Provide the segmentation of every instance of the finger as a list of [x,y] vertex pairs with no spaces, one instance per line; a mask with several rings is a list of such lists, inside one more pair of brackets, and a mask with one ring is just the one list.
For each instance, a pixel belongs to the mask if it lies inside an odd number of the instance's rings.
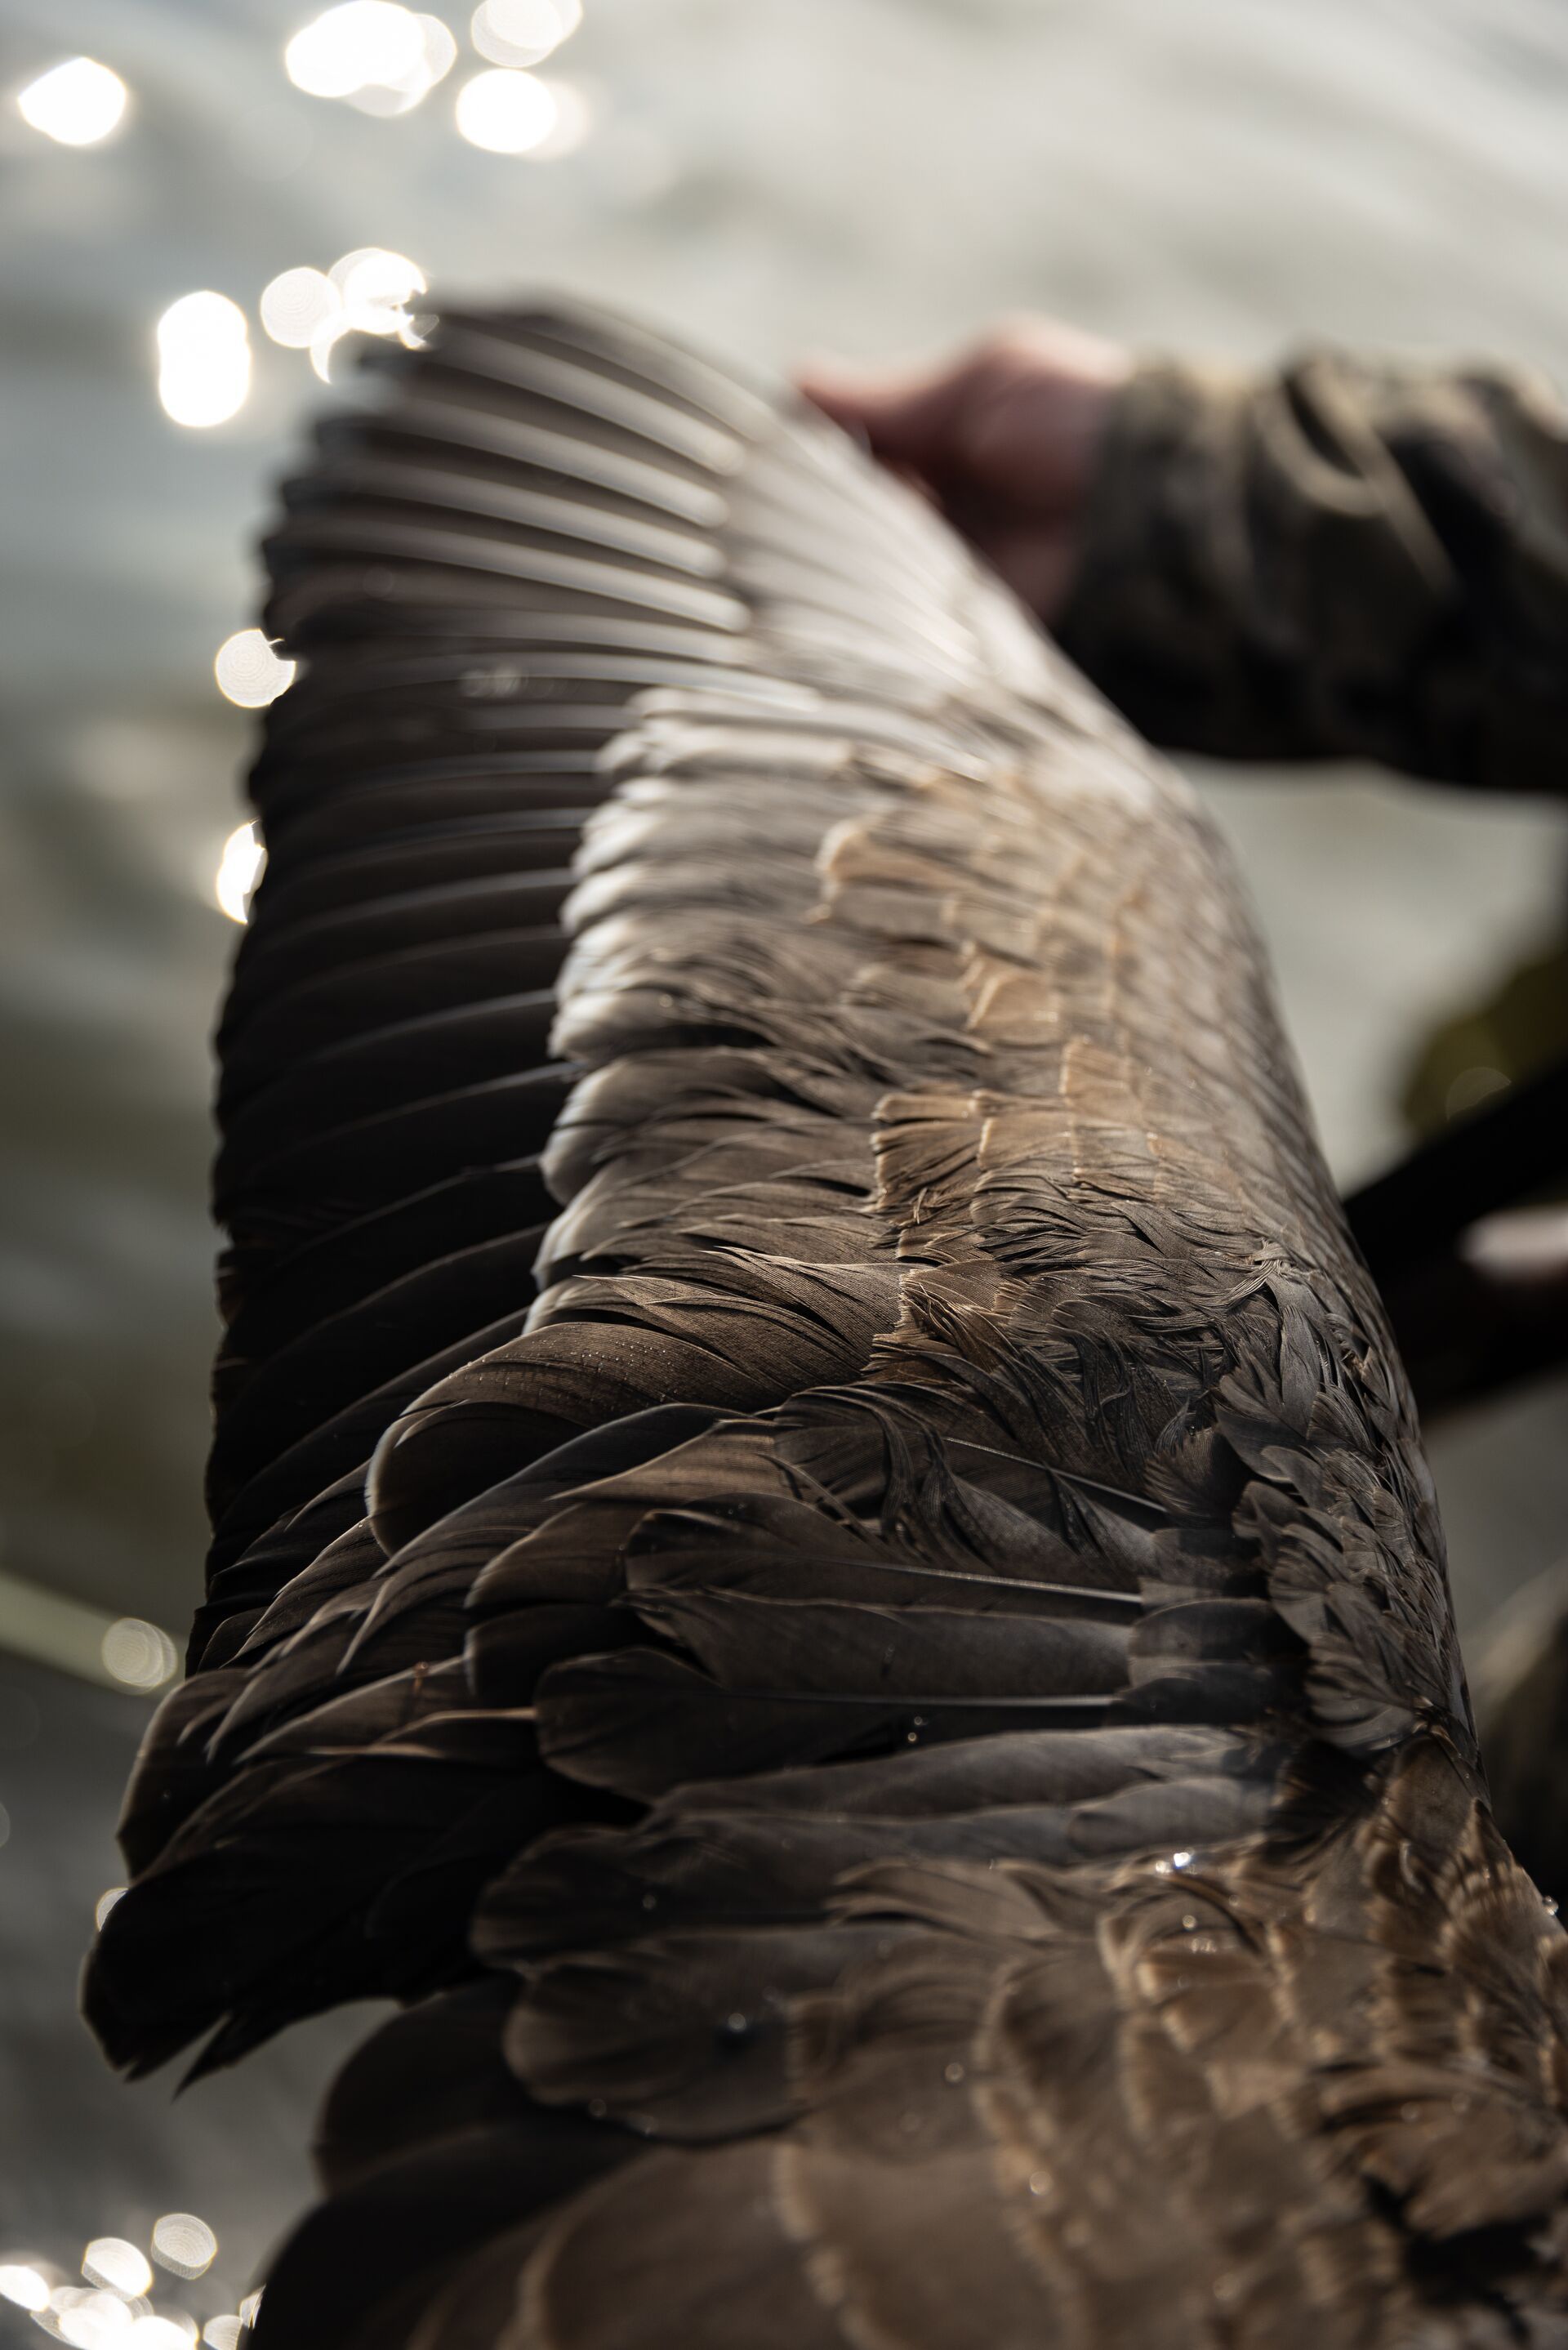
[[819,359],[804,367],[797,380],[804,394],[842,427],[863,433],[879,459],[906,464],[923,473],[939,473],[951,452],[961,400],[971,369],[968,361],[929,369],[862,369],[836,359]]

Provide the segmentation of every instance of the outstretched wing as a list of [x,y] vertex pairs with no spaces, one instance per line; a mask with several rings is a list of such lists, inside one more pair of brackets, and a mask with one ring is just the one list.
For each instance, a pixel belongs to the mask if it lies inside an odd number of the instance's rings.
[[[286,2253],[268,2305],[280,2344],[709,2344],[828,2343],[1017,2343],[1113,2322],[1075,2270],[1074,2231],[1106,2225],[1134,2158],[1088,2081],[1125,2027],[1130,1973],[1199,1897],[1183,1872],[1358,1815],[1389,1754],[1435,1737],[1472,1800],[1473,1752],[1430,1494],[1401,1373],[1316,1150],[1237,885],[1194,796],[1114,718],[931,516],[818,419],[618,319],[560,310],[443,318],[374,409],[328,424],[271,541],[271,629],[302,661],[252,777],[269,857],[223,1022],[218,1208],[226,1230],[212,1576],[186,1681],[153,1724],[123,1821],[134,1877],[88,1967],[88,2011],[116,2062],[144,2068],[205,2034],[199,2070],[335,1999],[440,1992],[372,2042],[338,2085],[322,2145],[334,2201]],[[1128,2276],[1213,2274],[1219,2252],[1176,2202],[1127,2238]],[[1302,2148],[1231,2141],[1225,2178],[1301,2188]],[[1137,2157],[1170,2164],[1203,2068],[1193,2052]],[[1063,1962],[1019,2016],[1020,1955],[1060,1944]],[[1302,2245],[1279,2295],[1321,2316]],[[1137,2054],[1136,2095],[1160,2105],[1154,2049]]]

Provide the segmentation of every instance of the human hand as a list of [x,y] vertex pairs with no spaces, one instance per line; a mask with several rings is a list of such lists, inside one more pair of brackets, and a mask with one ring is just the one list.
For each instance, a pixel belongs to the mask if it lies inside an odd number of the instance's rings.
[[801,388],[831,419],[865,437],[874,455],[922,487],[954,525],[1044,620],[1052,622],[1064,608],[1078,558],[1081,520],[1112,405],[1133,366],[1132,355],[1123,348],[1061,322],[1026,317],[1002,324],[957,359],[915,367],[865,368],[820,359],[801,372]]

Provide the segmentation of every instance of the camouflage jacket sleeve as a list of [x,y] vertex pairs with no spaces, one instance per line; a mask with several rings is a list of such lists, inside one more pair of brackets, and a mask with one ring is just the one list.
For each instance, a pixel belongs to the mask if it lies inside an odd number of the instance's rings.
[[1148,735],[1163,744],[1223,755],[1276,759],[1363,755],[1428,777],[1506,790],[1568,789],[1568,413],[1542,380],[1483,370],[1417,371],[1314,350],[1274,376],[1251,377],[1172,364],[1145,364],[1118,400],[1091,504],[1082,567],[1059,633],[1083,667]]

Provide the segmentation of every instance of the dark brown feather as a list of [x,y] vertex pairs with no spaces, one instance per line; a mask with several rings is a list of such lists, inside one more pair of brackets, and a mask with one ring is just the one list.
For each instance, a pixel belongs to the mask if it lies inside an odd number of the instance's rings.
[[125,1815],[134,1877],[88,1964],[87,2008],[115,2060],[140,2069],[203,2037],[200,2070],[334,1999],[423,2000],[354,2058],[322,2125],[325,2200],[276,2259],[258,2331],[281,2350],[1470,2350],[1568,2340],[1568,1942],[1491,1825],[1457,1652],[1431,1488],[1392,1338],[1320,1162],[1241,892],[1203,812],[920,506],[803,409],[617,318],[555,308],[441,319],[423,352],[393,356],[379,411],[328,425],[273,538],[270,626],[301,661],[252,778],[272,858],[225,1014],[220,1208],[230,1232],[213,1492],[221,1509],[195,1676],[154,1723]]

